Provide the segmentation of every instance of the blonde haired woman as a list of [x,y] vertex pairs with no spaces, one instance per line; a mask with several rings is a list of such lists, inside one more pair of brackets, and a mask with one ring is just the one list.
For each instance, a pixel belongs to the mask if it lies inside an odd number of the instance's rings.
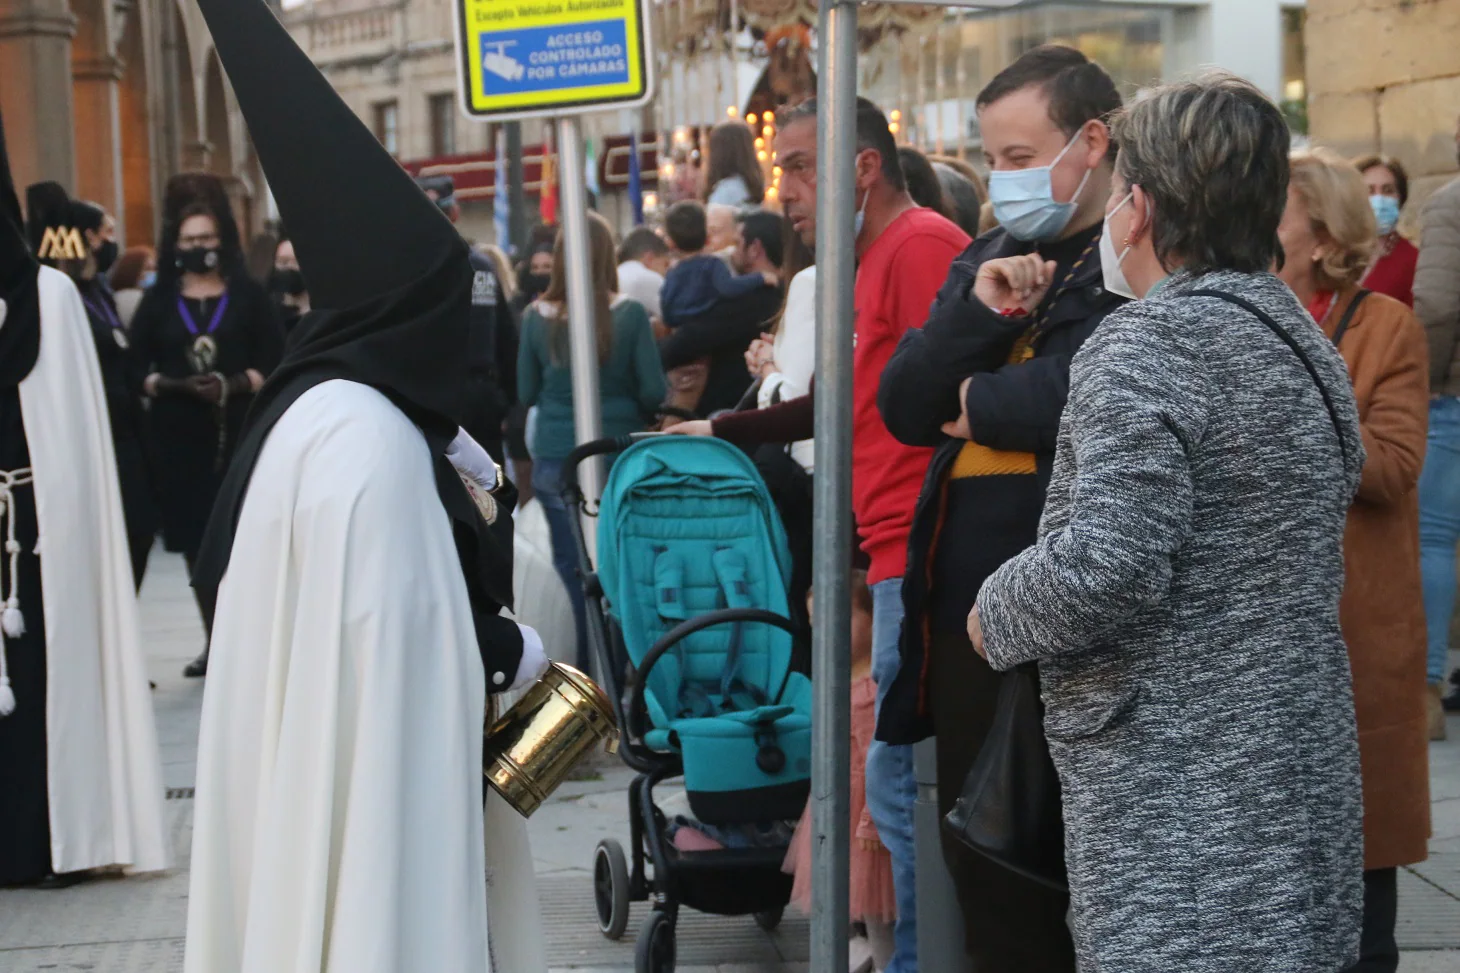
[[1351,374],[1366,457],[1356,498],[1348,513],[1345,537],[1345,583],[1339,615],[1352,670],[1363,785],[1365,874],[1364,921],[1360,963],[1352,971],[1396,971],[1399,955],[1395,939],[1397,867],[1425,860],[1430,829],[1425,698],[1426,633],[1419,560],[1417,487],[1425,452],[1428,406],[1427,341],[1419,321],[1401,301],[1359,288],[1376,244],[1377,228],[1362,176],[1353,164],[1331,152],[1319,150],[1294,154],[1286,209],[1278,230],[1286,258],[1281,274],[1341,353]]

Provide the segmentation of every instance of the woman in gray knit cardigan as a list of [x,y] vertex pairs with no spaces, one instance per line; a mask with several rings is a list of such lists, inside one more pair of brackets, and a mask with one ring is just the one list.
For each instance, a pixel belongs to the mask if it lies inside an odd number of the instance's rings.
[[[1062,782],[1076,944],[1083,973],[1332,973],[1357,959],[1362,905],[1361,790],[1349,664],[1339,625],[1345,519],[1365,457],[1345,363],[1288,288],[1268,271],[1280,252],[1276,232],[1287,198],[1289,133],[1279,111],[1244,80],[1219,75],[1159,89],[1116,122],[1120,156],[1106,218],[1104,257],[1107,286],[1142,298],[1109,316],[1076,357],[1039,542],[988,579],[968,623],[974,644],[997,670],[1038,662],[1051,752]],[[1038,272],[1012,286],[1040,286]]]

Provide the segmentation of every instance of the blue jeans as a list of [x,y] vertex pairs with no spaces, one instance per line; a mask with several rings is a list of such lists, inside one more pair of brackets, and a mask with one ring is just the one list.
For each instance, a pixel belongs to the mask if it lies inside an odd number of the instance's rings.
[[1449,644],[1449,633],[1457,586],[1456,549],[1460,541],[1460,398],[1444,397],[1431,400],[1427,452],[1418,488],[1420,547],[1424,605],[1427,623],[1428,645],[1427,682],[1438,683],[1444,680]]
[[[891,856],[897,911],[894,939],[895,951],[883,973],[917,973],[917,948],[915,859],[913,812],[916,795],[912,746],[890,745],[874,740],[868,747],[866,773],[866,802],[881,839]],[[877,686],[877,711],[900,666],[899,639],[903,617],[902,578],[882,580],[871,587],[873,614],[872,674]]]
[[554,566],[567,590],[574,614],[576,641],[575,665],[581,672],[590,673],[594,670],[589,663],[585,600],[582,588],[578,550],[572,531],[572,517],[577,516],[577,511],[569,509],[564,501],[561,490],[561,480],[564,464],[562,460],[536,459],[533,465],[532,482],[536,497],[541,504],[549,527]]

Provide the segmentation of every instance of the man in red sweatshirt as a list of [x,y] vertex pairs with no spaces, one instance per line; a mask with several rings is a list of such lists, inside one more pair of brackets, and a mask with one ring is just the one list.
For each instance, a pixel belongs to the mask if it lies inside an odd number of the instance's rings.
[[[922,325],[953,260],[971,241],[954,223],[912,202],[898,160],[896,143],[883,113],[870,102],[859,98],[856,117],[855,206],[856,248],[853,471],[853,507],[864,549],[870,558],[869,576],[874,606],[873,674],[878,686],[878,706],[899,665],[898,641],[903,612],[901,588],[906,566],[908,531],[932,450],[899,444],[883,423],[876,401],[882,371],[905,331]],[[918,969],[912,809],[916,795],[911,747],[873,742],[867,756],[866,801],[882,841],[892,855],[898,912],[894,954],[885,973],[914,973]],[[779,115],[778,163],[782,169],[780,196],[786,216],[805,243],[816,243],[817,100],[812,99]]]

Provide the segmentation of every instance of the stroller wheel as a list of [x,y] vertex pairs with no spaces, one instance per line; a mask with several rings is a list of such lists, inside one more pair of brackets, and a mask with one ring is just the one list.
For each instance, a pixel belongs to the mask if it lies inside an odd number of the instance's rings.
[[769,932],[775,930],[780,924],[783,917],[784,908],[777,908],[770,910],[754,913],[755,924],[761,929]]
[[603,839],[595,850],[593,874],[595,903],[600,931],[609,940],[620,940],[626,929],[629,916],[629,880],[625,855],[621,845],[614,839]]
[[672,973],[675,967],[676,951],[674,921],[667,913],[655,910],[640,929],[636,945],[635,973]]

